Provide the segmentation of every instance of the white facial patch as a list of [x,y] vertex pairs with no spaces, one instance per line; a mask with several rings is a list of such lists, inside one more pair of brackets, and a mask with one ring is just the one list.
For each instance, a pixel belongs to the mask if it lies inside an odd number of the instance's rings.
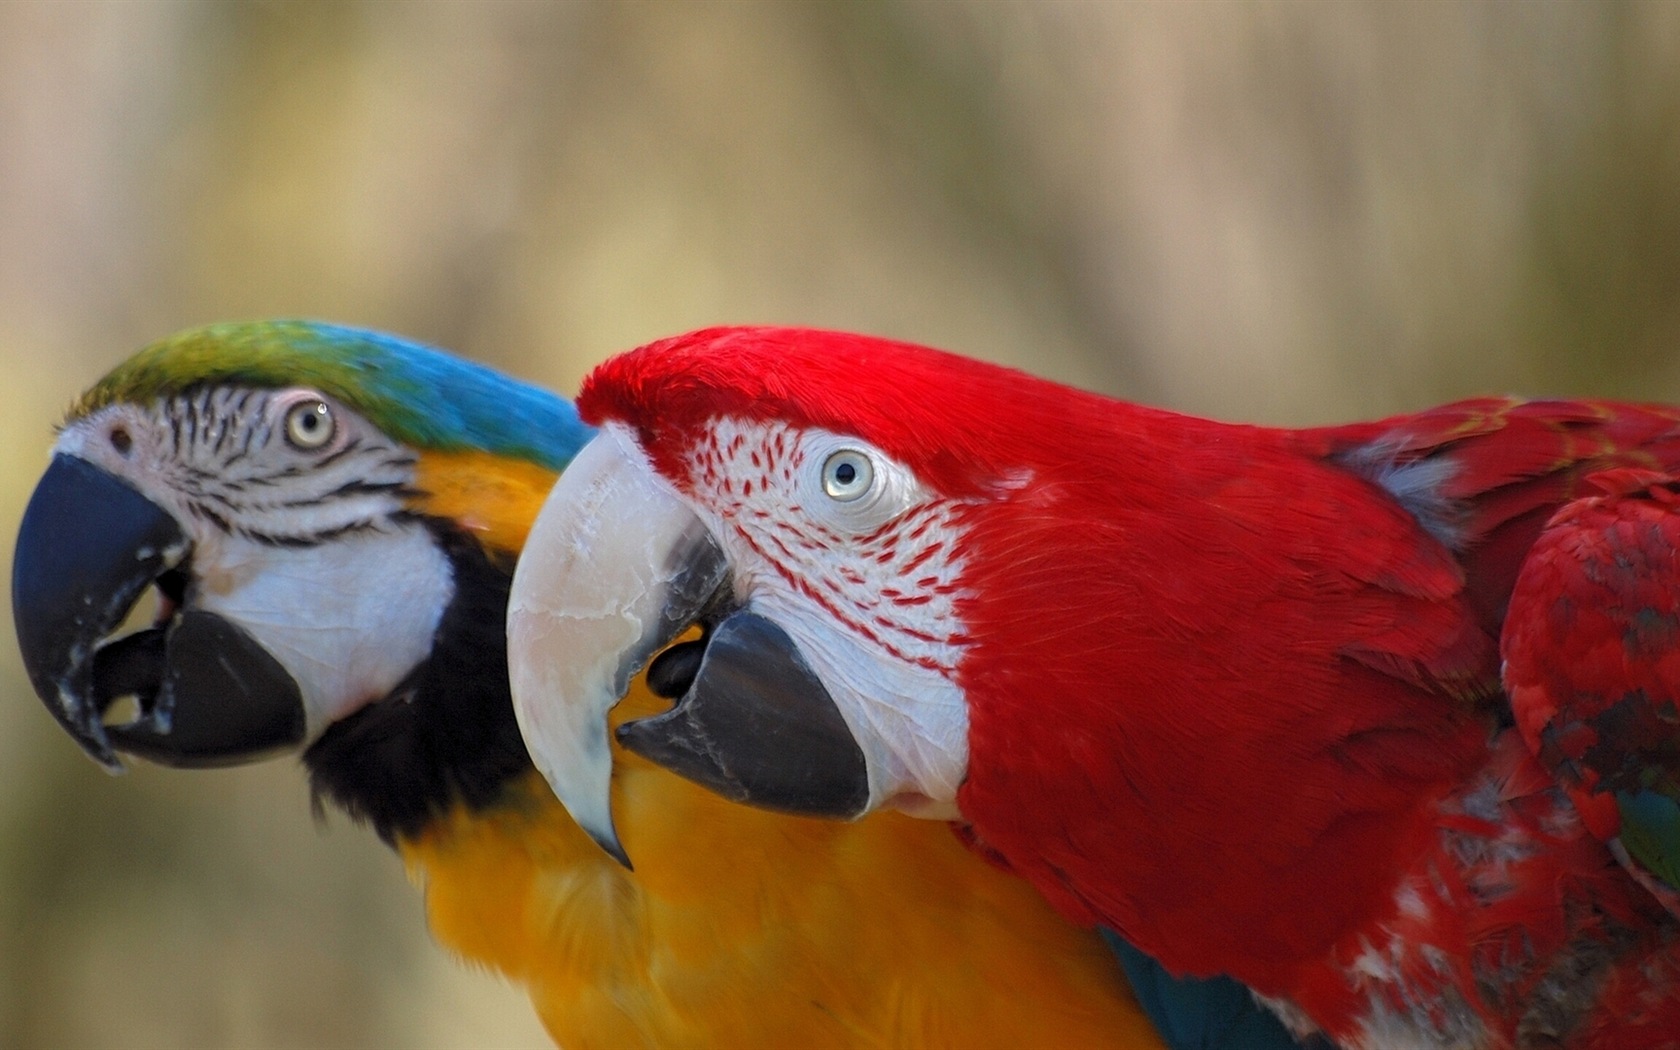
[[145,405],[112,404],[64,428],[54,451],[83,459],[124,480],[171,515],[187,538],[185,606],[218,614],[246,631],[287,669],[298,684],[306,710],[309,740],[358,707],[387,696],[430,652],[441,617],[453,597],[453,568],[427,528],[409,515],[403,498],[415,479],[416,457],[347,407],[313,390],[207,387]]
[[304,549],[279,549],[237,537],[212,545],[201,545],[194,555],[194,570],[199,582],[188,598],[193,607],[215,613],[241,626],[288,670],[299,687],[308,718],[308,741],[364,704],[387,696],[430,652],[441,616],[453,595],[453,573],[447,559],[425,527],[413,522],[387,531],[364,531]]
[[943,669],[908,662],[832,617],[810,615],[809,603],[785,588],[767,587],[752,598],[752,608],[784,628],[823,683],[865,755],[870,787],[869,809],[890,803],[915,815],[941,819],[955,819],[955,795],[966,775],[968,719],[965,697]]
[[[967,773],[967,704],[953,677],[966,643],[956,611],[962,562],[956,548],[958,503],[931,494],[909,469],[857,438],[825,431],[718,419],[690,470],[698,511],[734,567],[736,596],[786,630],[829,691],[867,760],[871,808],[890,803],[923,816],[952,818],[956,791]],[[837,452],[849,451],[866,456],[871,483],[863,494],[846,487],[861,475],[857,464],[839,478],[824,471]]]

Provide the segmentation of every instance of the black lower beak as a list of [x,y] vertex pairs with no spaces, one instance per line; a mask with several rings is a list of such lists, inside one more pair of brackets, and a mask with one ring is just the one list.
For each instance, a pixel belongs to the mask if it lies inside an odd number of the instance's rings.
[[862,814],[869,800],[866,759],[832,698],[785,631],[768,619],[743,608],[725,618],[703,640],[673,648],[649,669],[649,681],[662,695],[684,690],[675,707],[663,714],[623,724],[617,730],[618,740],[628,749],[731,800],[794,814],[849,818]]
[[[181,767],[225,766],[251,761],[303,742],[307,726],[304,706],[296,683],[284,667],[241,627],[213,613],[189,610],[180,614],[166,631],[154,698],[133,722],[105,727],[116,749],[160,764]],[[110,688],[96,669],[95,681],[101,695]]]
[[[239,627],[213,614],[188,609],[151,629],[108,641],[147,588],[181,564],[188,554],[188,541],[174,518],[127,483],[77,457],[58,454],[35,489],[20,528],[13,564],[13,609],[19,645],[31,683],[52,714],[90,756],[112,770],[119,769],[118,749],[171,766],[223,765],[246,760],[304,739],[305,715],[297,685],[283,667]],[[136,698],[141,714],[128,724],[106,726],[103,718],[113,702],[128,695]]]

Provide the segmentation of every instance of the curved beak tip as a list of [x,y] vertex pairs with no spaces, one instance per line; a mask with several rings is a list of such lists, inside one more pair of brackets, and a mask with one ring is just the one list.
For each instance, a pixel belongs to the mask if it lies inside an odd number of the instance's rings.
[[630,867],[611,820],[612,755],[607,716],[629,687],[630,678],[697,621],[709,626],[705,639],[650,669],[650,687],[678,702],[667,712],[620,725],[615,734],[625,748],[732,801],[798,814],[851,818],[866,811],[871,796],[869,766],[832,696],[787,632],[734,597],[729,560],[694,509],[656,473],[630,435],[605,429],[582,450],[551,491],[534,524],[514,577],[508,608],[509,671],[516,712],[532,759],[575,820],[606,852]]
[[126,772],[126,767],[112,747],[96,707],[83,702],[67,685],[60,683],[57,689],[57,710],[53,712],[63,729],[72,736],[85,755],[111,775],[120,775]]
[[620,864],[626,871],[633,871],[634,867],[628,855],[617,838],[614,830],[610,827],[604,831],[586,829],[592,840],[604,851]]
[[100,699],[95,663],[100,641],[116,628],[157,574],[184,555],[185,537],[172,517],[127,483],[77,457],[56,454],[34,490],[20,525],[12,569],[14,626],[25,669],[44,706],[91,758],[113,773],[122,770],[101,720],[106,706]]
[[605,430],[581,450],[551,491],[533,525],[510,588],[507,622],[510,685],[519,726],[534,763],[575,821],[607,852],[627,868],[631,865],[614,829],[611,814],[612,755],[607,716],[628,689],[631,676],[690,625],[725,582],[727,564],[699,520],[657,476],[628,438]]
[[[283,667],[239,626],[208,612],[177,609],[169,621],[119,637],[113,636],[145,590],[188,558],[189,541],[174,517],[127,482],[77,457],[56,455],[32,495],[19,530],[12,575],[14,623],[25,668],[43,705],[87,754],[111,773],[124,771],[117,750],[168,765],[203,766],[245,761],[303,739],[306,718],[297,685]],[[105,724],[107,709],[124,696],[138,698],[141,716],[126,724]]]

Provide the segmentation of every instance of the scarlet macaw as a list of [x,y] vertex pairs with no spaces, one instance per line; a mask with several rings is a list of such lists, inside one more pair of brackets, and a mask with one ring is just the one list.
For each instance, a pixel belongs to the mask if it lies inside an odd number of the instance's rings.
[[[1672,892],[1677,825],[1643,817],[1634,788],[1674,803],[1674,679],[1616,698],[1622,727],[1566,694],[1598,683],[1551,674],[1600,641],[1626,648],[1665,671],[1674,663],[1672,605],[1648,615],[1642,588],[1673,596],[1673,522],[1646,533],[1652,578],[1608,549],[1511,611],[1551,634],[1505,634],[1517,712],[1501,688],[1499,646],[1513,585],[1548,517],[1584,492],[1586,475],[1629,466],[1680,467],[1680,411],[1656,406],[1480,399],[1374,422],[1299,431],[1223,424],[1113,400],[933,350],[840,332],[728,327],[665,340],[609,361],[586,380],[578,405],[599,432],[548,498],[513,584],[509,636],[515,707],[536,764],[590,835],[615,851],[608,714],[627,675],[692,622],[706,634],[657,656],[650,671],[678,701],[669,712],[617,725],[622,745],[739,802],[848,819],[886,807],[957,822],[974,845],[1026,877],[1071,920],[1112,926],[1175,973],[1231,975],[1252,988],[1297,1034],[1365,1047],[1680,1046],[1680,924],[1602,841],[1616,831],[1646,883]],[[1570,795],[1615,789],[1620,822],[1579,809]],[[1577,633],[1599,601],[1622,602],[1584,640]],[[1584,588],[1607,573],[1621,598]],[[1636,847],[1637,831],[1662,837],[1655,850]]]
[[[623,833],[649,864],[633,875],[592,846],[532,770],[514,721],[505,668],[504,607],[516,556],[549,485],[590,435],[567,401],[429,348],[374,332],[293,321],[214,326],[182,334],[139,352],[75,403],[23,521],[14,563],[14,613],[27,670],[50,712],[96,761],[117,769],[120,752],[179,767],[227,765],[278,753],[301,754],[315,792],[391,842],[423,888],[431,930],[444,945],[527,986],[548,1030],[562,1046],[1159,1045],[1099,938],[1062,921],[1026,885],[971,856],[944,828],[895,816],[848,825],[786,818],[730,805],[632,755],[619,756]],[[163,595],[156,625],[117,638],[118,625],[149,587]],[[105,724],[105,711],[122,696],[135,697],[141,714],[126,724]],[[658,702],[639,689],[628,705],[648,713]]]

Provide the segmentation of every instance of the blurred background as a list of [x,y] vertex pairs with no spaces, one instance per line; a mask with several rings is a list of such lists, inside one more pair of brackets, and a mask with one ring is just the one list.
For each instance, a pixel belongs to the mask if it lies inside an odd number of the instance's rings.
[[[373,326],[434,342],[566,391],[611,351],[720,321],[796,322],[861,330],[939,345],[1117,395],[1235,419],[1304,425],[1400,411],[1479,392],[1528,392],[1680,401],[1680,3],[920,3],[25,3],[0,3],[0,541],[4,557],[64,405],[130,351],[175,329],[216,320],[294,314]],[[428,941],[418,901],[393,854],[340,818],[314,822],[295,762],[204,774],[140,768],[111,779],[78,754],[27,690],[8,631],[0,653],[0,1047],[536,1046],[545,1042],[521,992],[456,964]]]

